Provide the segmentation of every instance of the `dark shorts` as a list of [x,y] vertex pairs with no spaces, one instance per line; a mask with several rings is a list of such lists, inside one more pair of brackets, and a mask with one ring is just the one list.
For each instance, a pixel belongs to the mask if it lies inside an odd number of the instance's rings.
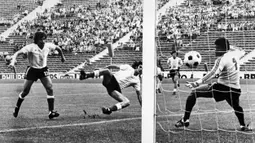
[[163,79],[163,75],[158,75],[159,80],[162,81]]
[[24,79],[35,81],[37,81],[39,79],[49,76],[49,74],[48,67],[45,67],[41,69],[36,69],[28,66],[25,73]]
[[239,102],[239,98],[241,94],[241,89],[237,89],[229,87],[225,85],[218,83],[214,83],[210,85],[202,85],[193,90],[194,93],[195,91],[195,96],[200,97],[214,98],[216,102],[222,101],[225,100],[233,102],[231,103],[235,102],[235,103]]
[[115,90],[121,93],[122,93],[120,88],[119,84],[114,76],[112,75],[110,80],[111,81],[106,84],[103,82],[103,84],[106,88],[109,95]]
[[176,76],[180,77],[180,74],[178,69],[174,70],[170,70],[169,73],[171,78],[174,78]]
[[215,84],[214,84],[210,86],[210,90],[214,91],[213,92],[213,96],[216,102],[222,101],[225,100],[230,101],[239,100],[239,98],[241,94],[241,89],[237,89],[233,88],[217,83]]

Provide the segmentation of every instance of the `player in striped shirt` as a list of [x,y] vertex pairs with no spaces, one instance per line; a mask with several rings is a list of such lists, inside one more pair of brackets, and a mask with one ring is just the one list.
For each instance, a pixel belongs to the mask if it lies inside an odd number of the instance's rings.
[[24,77],[25,81],[24,83],[24,87],[22,91],[19,95],[13,115],[15,117],[17,117],[19,112],[20,107],[25,98],[28,94],[30,90],[33,83],[39,79],[41,80],[41,82],[45,88],[47,93],[47,97],[49,113],[49,119],[60,116],[59,115],[59,113],[55,112],[54,109],[54,98],[51,77],[50,79],[48,71],[47,62],[48,54],[52,51],[57,50],[59,53],[61,57],[61,61],[64,62],[65,58],[62,51],[60,47],[57,46],[52,43],[45,43],[44,41],[47,37],[45,33],[43,32],[36,32],[34,36],[34,43],[29,44],[24,47],[15,53],[12,57],[11,63],[10,63],[9,67],[15,67],[15,63],[16,59],[19,55],[26,54],[27,56],[28,61],[29,65],[26,70]]
[[[239,104],[239,98],[241,94],[240,79],[239,73],[240,71],[240,66],[239,62],[241,57],[245,55],[245,51],[240,48],[230,49],[229,41],[224,38],[218,38],[215,42],[216,47],[215,55],[217,58],[213,67],[210,72],[209,72],[202,78],[194,82],[187,82],[186,86],[192,88],[192,92],[188,97],[186,101],[186,105],[185,110],[184,117],[175,124],[176,127],[181,127],[185,126],[185,127],[189,126],[189,120],[192,109],[196,102],[196,99],[200,97],[209,98],[214,98],[216,102],[226,100],[229,105],[235,110],[235,115],[237,116],[240,126],[240,131],[252,131],[246,124],[245,125],[243,108]],[[219,76],[216,83],[209,84],[203,84],[213,78],[217,73]]]
[[[96,77],[103,76],[103,80],[102,84],[104,85],[107,90],[108,94],[113,98],[119,102],[109,108],[107,107],[102,107],[102,111],[104,114],[108,114],[108,115],[115,111],[128,107],[130,103],[129,99],[123,95],[121,90],[128,87],[132,86],[135,89],[139,103],[142,104],[142,100],[140,84],[140,79],[139,75],[141,75],[142,71],[141,62],[136,62],[131,66],[127,64],[121,65],[110,65],[103,69],[95,70],[96,71],[85,73],[82,69],[80,72],[80,80],[83,80],[88,78],[92,78]],[[118,69],[118,71],[113,73],[108,69]]]

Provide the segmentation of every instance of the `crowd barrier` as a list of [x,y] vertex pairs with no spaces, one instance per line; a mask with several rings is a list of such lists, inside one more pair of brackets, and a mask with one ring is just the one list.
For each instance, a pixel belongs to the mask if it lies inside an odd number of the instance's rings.
[[[201,78],[202,77],[206,74],[206,72],[200,71],[181,71],[180,74],[181,74],[180,78],[183,79]],[[51,79],[79,79],[79,74],[68,74],[68,75],[65,73],[53,72],[49,74],[49,75]],[[0,79],[4,80],[13,79],[24,79],[24,73],[15,73],[17,74],[11,73],[0,73]],[[240,72],[240,78],[243,79],[255,79],[255,71],[243,71],[245,72]],[[163,71],[164,78],[170,78],[169,72],[165,71],[164,73]],[[217,78],[217,75],[214,77]]]

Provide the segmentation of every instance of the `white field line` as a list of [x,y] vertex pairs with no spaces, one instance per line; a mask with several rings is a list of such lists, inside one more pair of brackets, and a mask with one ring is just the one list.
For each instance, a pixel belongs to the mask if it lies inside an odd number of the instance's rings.
[[[60,128],[67,127],[84,126],[96,125],[110,123],[121,122],[126,121],[139,120],[142,118],[140,117],[133,117],[135,118],[130,118],[118,119],[103,121],[94,122],[84,123],[68,124],[59,125],[49,126],[32,127],[27,128],[11,129],[6,129],[0,130],[0,133],[5,133],[21,131],[25,131],[41,129],[49,129]],[[213,113],[218,113],[215,111],[209,111],[208,113],[206,112],[201,112],[203,113],[195,112],[191,114],[193,115],[197,115]],[[159,117],[180,116],[184,114],[182,113],[177,114],[163,115],[156,116]],[[230,113],[234,111],[232,110],[223,111],[223,112],[228,113]],[[254,111],[254,109],[250,110],[246,110],[243,111]],[[160,122],[162,122],[161,120]]]
[[11,129],[6,129],[0,130],[0,133],[7,133],[11,132],[24,131],[32,130],[41,129],[50,129],[59,128],[68,127],[83,126],[96,125],[110,123],[121,122],[125,121],[129,121],[141,119],[141,117],[134,117],[136,118],[131,118],[117,119],[105,121],[92,122],[86,123],[82,123],[70,124],[58,125],[52,126],[48,126],[32,127],[27,128]]
[[[60,128],[67,127],[84,126],[97,125],[102,124],[111,123],[127,121],[138,120],[142,118],[140,117],[133,117],[135,118],[130,118],[118,119],[103,121],[94,122],[84,123],[68,124],[58,125],[52,126],[48,126],[32,127],[27,128],[11,129],[6,129],[0,130],[0,133],[5,133],[21,131],[25,131],[41,129],[49,129]],[[156,117],[176,116],[180,116],[183,114],[179,113],[181,114],[160,115]],[[199,113],[200,112],[196,112],[191,114],[195,115],[194,114],[196,115],[207,114],[208,114],[207,112]],[[224,111],[222,112],[226,112],[229,113],[234,111],[232,110],[226,110],[228,111]],[[209,110],[209,113],[216,113],[214,110],[214,112],[212,111],[210,112]],[[245,110],[247,111],[251,111],[251,110]],[[255,110],[252,110],[252,112],[253,111]]]

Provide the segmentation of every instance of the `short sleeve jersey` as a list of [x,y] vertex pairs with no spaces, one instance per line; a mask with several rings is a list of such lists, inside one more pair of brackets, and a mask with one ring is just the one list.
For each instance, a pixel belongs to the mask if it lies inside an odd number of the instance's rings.
[[229,51],[223,55],[223,56],[216,59],[215,62],[214,66],[210,72],[202,78],[202,81],[207,81],[208,79],[213,77],[213,75],[218,74],[219,74],[219,76],[217,82],[222,84],[233,88],[240,89],[240,59],[245,53],[244,51],[236,50],[232,51]]
[[138,91],[140,91],[140,79],[139,77],[134,75],[134,69],[129,65],[125,64],[120,66],[120,70],[119,71],[114,73],[114,75],[119,84],[121,89],[123,89],[131,86],[135,88]]
[[167,61],[167,63],[170,68],[170,70],[177,70],[181,65],[182,67],[183,62],[182,62],[181,58],[177,57],[175,59],[172,57],[170,57]]
[[38,69],[43,68],[47,66],[47,61],[48,55],[51,51],[55,50],[57,46],[55,44],[51,43],[45,43],[45,44],[43,48],[44,49],[40,49],[37,44],[32,43],[32,44],[27,45],[21,49],[22,52],[27,55],[29,66]]

